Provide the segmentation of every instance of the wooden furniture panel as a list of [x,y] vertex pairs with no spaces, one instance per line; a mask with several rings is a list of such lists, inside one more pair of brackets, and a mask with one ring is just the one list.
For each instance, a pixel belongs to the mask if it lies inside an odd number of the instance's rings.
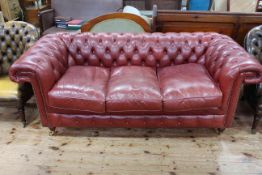
[[27,22],[32,24],[36,26],[39,26],[39,19],[38,15],[39,11],[42,11],[48,9],[48,6],[44,5],[46,6],[42,6],[38,9],[34,8],[27,8],[25,12],[25,19]]
[[[229,35],[233,35],[234,29],[234,24],[227,23],[221,24],[209,25],[211,24],[205,23],[195,23],[185,22],[181,22],[179,23],[173,23],[165,25],[165,23],[162,27],[162,32],[182,32],[180,31],[187,32],[200,32],[198,31],[205,32],[215,32],[224,34]],[[190,27],[187,26],[191,25],[190,26]]]
[[42,0],[42,5],[35,6],[35,0],[19,0],[25,15],[25,18],[26,22],[30,23],[36,26],[39,26],[39,18],[38,16],[39,12],[47,9],[51,7],[50,6],[51,0]]
[[227,13],[223,13],[207,12],[189,12],[183,11],[185,12],[177,11],[172,11],[158,10],[157,19],[160,22],[166,22],[170,21],[177,22],[181,21],[181,22],[185,21],[192,22],[214,22],[212,23],[219,22],[230,22],[235,21],[237,20],[235,16],[231,15],[227,15]]
[[209,12],[191,12],[158,10],[157,12],[156,25],[155,27],[157,32],[216,32],[221,33],[229,36],[236,40],[239,44],[243,44],[244,38],[248,31],[254,27],[262,24],[262,15],[258,13],[231,13]]

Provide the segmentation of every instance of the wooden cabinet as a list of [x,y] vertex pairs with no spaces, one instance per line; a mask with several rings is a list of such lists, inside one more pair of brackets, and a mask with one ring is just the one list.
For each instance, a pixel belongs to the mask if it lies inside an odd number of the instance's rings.
[[20,3],[23,9],[25,17],[25,21],[30,23],[36,26],[39,26],[39,18],[38,14],[39,12],[47,9],[50,8],[51,0],[41,0],[41,2],[37,0],[20,0]]
[[224,12],[226,13],[216,12],[207,12],[177,11],[169,11],[159,10],[156,20],[156,31],[159,32],[201,32],[215,32],[227,35],[231,37],[240,44],[242,45],[247,32],[251,30],[252,28],[262,24],[262,15],[259,13],[230,13]]

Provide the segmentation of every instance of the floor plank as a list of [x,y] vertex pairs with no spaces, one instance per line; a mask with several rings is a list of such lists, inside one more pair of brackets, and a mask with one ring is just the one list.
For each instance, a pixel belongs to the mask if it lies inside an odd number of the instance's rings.
[[222,134],[218,135],[211,129],[123,129],[119,128],[113,129],[78,129],[58,128],[58,136],[49,136],[49,129],[41,127],[37,112],[33,107],[27,108],[27,116],[30,116],[31,123],[28,127],[22,128],[20,120],[16,118],[15,109],[0,108],[0,175],[21,174],[32,175],[41,174],[71,174],[86,175],[90,174],[107,175],[116,175],[120,174],[137,175],[157,175],[161,174],[172,175],[186,174],[229,175],[245,175],[249,174],[258,175],[262,175],[262,127],[260,123],[257,135],[250,134],[250,128],[252,121],[252,114],[250,110],[244,103],[240,103],[234,124],[232,128],[228,129]]

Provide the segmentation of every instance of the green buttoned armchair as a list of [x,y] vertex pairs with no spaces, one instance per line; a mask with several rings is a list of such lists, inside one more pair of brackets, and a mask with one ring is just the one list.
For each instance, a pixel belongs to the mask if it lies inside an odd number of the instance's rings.
[[31,85],[27,83],[17,85],[9,80],[8,75],[8,70],[11,64],[16,60],[29,48],[30,48],[39,37],[38,29],[32,25],[28,23],[20,21],[10,21],[0,26],[0,107],[9,107],[15,105],[18,109],[18,111],[24,125],[26,125],[26,120],[25,116],[24,107],[26,103],[33,95],[33,93]]
[[[258,84],[254,85],[245,85],[244,90],[244,98],[253,109],[254,111],[254,119],[252,127],[252,133],[256,133],[256,130],[260,120],[262,117],[262,84]],[[256,57],[259,62],[262,63],[262,25],[256,27],[251,30],[250,30],[245,39],[245,47],[248,52]]]

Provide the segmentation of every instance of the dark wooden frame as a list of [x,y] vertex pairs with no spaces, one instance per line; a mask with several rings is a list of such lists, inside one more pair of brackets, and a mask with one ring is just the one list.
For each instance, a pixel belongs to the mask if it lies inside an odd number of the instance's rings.
[[55,10],[53,9],[49,9],[47,10],[46,10],[39,12],[39,20],[40,34],[41,34],[48,28],[44,28],[47,26],[45,26],[43,20],[44,22],[44,18],[45,20],[47,19],[43,17],[46,15],[52,15],[52,18],[50,24],[46,27],[51,27],[55,25],[54,19],[55,17]]
[[151,32],[151,29],[149,24],[142,18],[136,15],[128,13],[109,13],[111,14],[106,14],[93,19],[84,24],[81,28],[81,32],[89,32],[96,24],[105,20],[121,18],[124,19],[128,19],[133,21],[140,25],[144,30],[146,32]]
[[43,11],[47,10],[51,8],[51,0],[43,0],[43,2],[45,6],[36,8],[35,9],[31,9],[29,10],[26,8],[28,3],[32,3],[34,2],[33,0],[29,1],[25,0],[18,0],[21,7],[23,11],[23,22],[25,19],[25,21],[30,23],[36,26],[40,26],[41,25],[39,19],[39,13]]

